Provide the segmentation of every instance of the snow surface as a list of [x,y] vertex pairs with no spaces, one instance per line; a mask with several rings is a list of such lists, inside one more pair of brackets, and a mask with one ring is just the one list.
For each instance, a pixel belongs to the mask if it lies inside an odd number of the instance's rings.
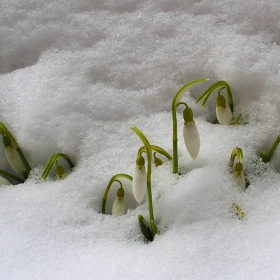
[[[261,151],[268,151],[279,133],[280,97],[279,93],[280,83],[280,3],[276,0],[257,1],[251,0],[93,0],[36,0],[0,0],[0,94],[1,98],[0,119],[13,133],[33,168],[30,178],[23,184],[1,187],[0,262],[0,279],[252,279],[280,279],[280,186],[279,149],[267,165],[258,160]],[[103,192],[111,177],[118,173],[133,174],[137,149],[143,144],[129,128],[136,125],[148,138],[151,144],[158,145],[172,154],[172,135],[171,104],[174,95],[184,83],[203,77],[210,78],[209,82],[194,86],[182,99],[192,107],[201,139],[200,154],[195,161],[190,159],[183,142],[181,109],[178,109],[179,131],[179,163],[181,176],[172,174],[172,165],[165,157],[163,166],[153,169],[152,180],[154,213],[160,233],[151,244],[144,243],[137,219],[139,213],[148,218],[148,202],[138,205],[133,198],[129,181],[124,180],[126,192],[127,214],[120,217],[100,214]],[[236,115],[242,114],[244,122],[241,126],[222,126],[210,123],[215,117],[215,99],[212,95],[204,109],[193,102],[205,89],[217,80],[226,80],[232,88]],[[72,173],[63,181],[55,181],[53,175],[44,183],[39,178],[49,157],[58,152],[66,153],[76,163]],[[244,155],[244,169],[251,186],[245,192],[240,191],[228,169],[229,156],[234,147],[242,147]],[[245,220],[239,220],[230,206],[234,201],[246,214]],[[106,207],[109,213],[118,185],[114,184]],[[4,151],[0,149],[1,169],[11,171],[4,156]]]

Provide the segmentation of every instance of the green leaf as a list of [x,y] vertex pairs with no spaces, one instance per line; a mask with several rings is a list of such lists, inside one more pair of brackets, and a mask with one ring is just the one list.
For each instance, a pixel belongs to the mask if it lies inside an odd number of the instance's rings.
[[153,235],[151,230],[149,226],[146,221],[142,215],[139,215],[138,218],[139,223],[141,230],[142,233],[147,241],[153,241]]

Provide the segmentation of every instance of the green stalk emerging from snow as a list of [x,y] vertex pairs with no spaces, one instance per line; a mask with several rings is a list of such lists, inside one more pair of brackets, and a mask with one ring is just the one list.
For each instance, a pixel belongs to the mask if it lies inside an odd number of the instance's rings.
[[262,158],[263,162],[267,163],[268,162],[270,161],[275,151],[278,146],[278,145],[280,142],[280,135],[278,135],[276,139],[268,153],[266,154],[267,153],[263,151],[260,156]]
[[182,96],[190,86],[194,85],[198,83],[207,81],[209,80],[205,78],[203,79],[194,80],[182,86],[179,90],[175,95],[173,99],[171,108],[172,112],[173,136],[172,134],[173,146],[173,173],[178,173],[178,138],[177,125],[177,121],[176,110]]
[[[149,208],[150,224],[150,228],[152,235],[152,240],[158,231],[156,226],[155,223],[153,211],[152,193],[151,184],[151,177],[152,169],[151,165],[152,157],[152,150],[150,145],[149,142],[145,136],[138,128],[134,126],[135,127],[131,127],[132,131],[136,133],[143,143],[145,147],[148,161],[147,172],[147,192]],[[138,217],[142,233],[145,235],[145,231],[143,231],[143,227],[147,229],[145,221],[143,217],[144,216],[139,215],[139,217]],[[145,236],[148,240],[149,240],[147,236]]]

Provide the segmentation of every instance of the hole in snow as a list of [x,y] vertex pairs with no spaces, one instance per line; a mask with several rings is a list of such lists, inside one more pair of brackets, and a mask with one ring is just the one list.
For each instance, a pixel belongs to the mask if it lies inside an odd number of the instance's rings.
[[33,50],[34,49],[29,49],[27,50],[14,50],[11,52],[3,54],[4,53],[0,54],[0,74],[4,74],[9,73],[15,70],[24,68],[36,64],[40,55],[40,53]]

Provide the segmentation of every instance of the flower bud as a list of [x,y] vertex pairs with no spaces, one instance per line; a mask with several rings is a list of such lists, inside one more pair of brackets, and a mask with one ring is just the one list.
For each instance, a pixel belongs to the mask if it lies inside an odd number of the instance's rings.
[[194,121],[192,121],[185,124],[183,128],[183,133],[185,145],[192,159],[195,159],[198,155],[200,148],[200,139],[198,130]]
[[62,166],[57,165],[55,172],[57,176],[57,180],[61,180],[65,179],[68,175]]
[[117,192],[117,195],[114,201],[112,208],[112,215],[117,216],[119,216],[124,215],[125,211],[125,199],[124,195],[125,193],[123,188],[121,187],[120,187]]
[[[136,167],[135,167],[133,176],[132,185],[133,194],[137,202],[140,203],[143,199],[145,195],[147,187],[147,178],[145,166],[143,161],[140,162],[136,160]],[[137,159],[140,157],[142,157],[144,161],[144,158],[141,156],[140,155]],[[142,165],[138,165],[139,163],[144,164]]]
[[[10,145],[6,146],[5,147],[5,154],[8,161],[8,162],[13,170],[18,174],[21,174],[22,176],[22,173],[25,168],[25,167],[17,151],[12,145],[10,142]],[[3,144],[5,142],[6,140],[3,140]],[[6,143],[7,145],[7,142]]]
[[246,185],[244,173],[243,168],[243,166],[241,162],[237,162],[235,166],[234,176],[237,184],[239,186],[245,191]]
[[225,97],[221,95],[219,95],[217,96],[216,105],[216,115],[218,120],[220,124],[225,125],[229,125],[231,122],[232,118],[232,114],[231,110],[226,102]]

